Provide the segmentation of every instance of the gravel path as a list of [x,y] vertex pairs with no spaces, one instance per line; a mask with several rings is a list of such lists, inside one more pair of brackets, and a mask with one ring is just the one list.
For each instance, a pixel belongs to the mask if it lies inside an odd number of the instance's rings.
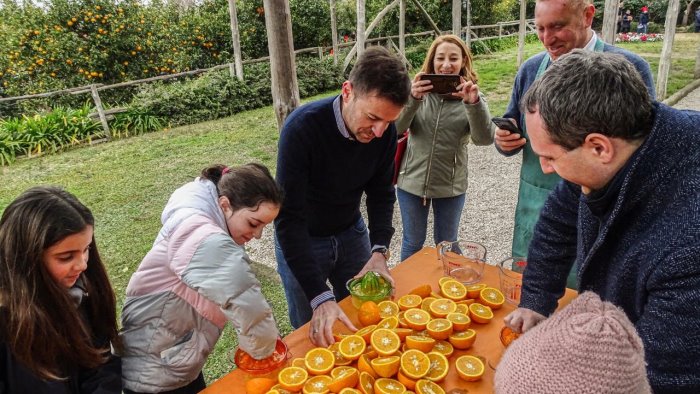
[[[459,231],[459,239],[480,242],[487,248],[487,263],[494,264],[510,256],[513,226],[513,219],[517,198],[519,169],[521,162],[521,155],[507,158],[500,155],[493,146],[480,147],[469,145],[469,183],[466,202]],[[250,242],[248,248],[253,260],[276,269],[272,237],[273,229],[269,226],[260,240]],[[398,263],[402,233],[401,220],[397,202],[394,213],[394,226],[396,230],[390,249],[392,254],[390,266]],[[675,108],[700,110],[700,87],[675,104]],[[426,240],[426,245],[433,246],[432,235],[432,218],[429,222],[429,233]]]

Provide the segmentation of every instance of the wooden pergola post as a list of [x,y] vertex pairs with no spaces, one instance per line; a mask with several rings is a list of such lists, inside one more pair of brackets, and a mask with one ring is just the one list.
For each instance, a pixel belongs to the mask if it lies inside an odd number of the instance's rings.
[[466,37],[465,42],[467,46],[467,47],[471,49],[471,36],[472,32],[471,27],[472,27],[471,16],[471,2],[470,0],[466,0]]
[[527,32],[526,18],[526,14],[527,0],[520,0],[520,9],[519,30],[518,45],[517,62],[517,66],[520,67],[524,61],[524,52],[525,40]]
[[356,13],[357,17],[356,26],[356,51],[358,58],[364,53],[365,47],[365,25],[366,21],[365,8],[365,0],[356,0]]
[[603,41],[611,45],[615,45],[615,37],[617,24],[618,2],[620,0],[605,0],[604,16],[603,20],[602,33],[602,37]]
[[666,96],[669,71],[670,71],[673,42],[675,35],[676,26],[679,7],[679,0],[669,0],[665,23],[665,31],[660,61],[659,62],[658,73],[656,85],[656,94],[657,100],[663,100]]
[[330,10],[331,28],[332,40],[333,62],[336,66],[338,62],[338,34],[337,29],[336,8],[336,0],[330,0]]
[[286,118],[300,103],[293,44],[290,9],[288,0],[264,0],[265,22],[267,31],[271,70],[271,78],[273,105],[277,120],[278,129],[281,130]]
[[230,19],[230,24],[234,59],[234,63],[231,63],[230,70],[231,77],[236,76],[239,80],[243,80],[243,68],[238,24],[235,0],[228,0]]
[[461,0],[452,0],[452,30],[453,34],[457,36],[461,36]]

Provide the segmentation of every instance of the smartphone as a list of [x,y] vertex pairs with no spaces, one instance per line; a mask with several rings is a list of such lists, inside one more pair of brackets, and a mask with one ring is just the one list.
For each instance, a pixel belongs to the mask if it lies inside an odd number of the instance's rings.
[[456,74],[425,74],[421,76],[421,80],[430,80],[433,87],[430,92],[435,93],[442,94],[453,93],[457,91],[457,86],[461,85],[460,84],[460,76]]
[[506,118],[498,117],[493,117],[492,122],[501,129],[510,131],[512,133],[517,133],[522,135],[523,133],[522,132],[517,125],[513,123],[510,119]]

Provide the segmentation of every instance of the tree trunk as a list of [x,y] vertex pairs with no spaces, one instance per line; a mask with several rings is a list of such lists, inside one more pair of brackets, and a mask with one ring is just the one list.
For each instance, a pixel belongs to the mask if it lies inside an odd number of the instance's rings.
[[362,55],[365,49],[365,26],[366,20],[365,9],[365,0],[357,0],[356,7],[357,20],[356,23],[356,43],[357,53],[358,57]]
[[241,50],[239,35],[239,30],[237,16],[237,12],[235,2],[235,0],[228,0],[229,9],[230,17],[230,23],[235,69],[231,73],[232,78],[235,75],[239,80],[243,80],[243,70]]
[[679,7],[679,0],[669,0],[665,23],[665,31],[661,55],[659,64],[656,88],[656,97],[658,101],[662,101],[665,98],[667,89],[667,82],[671,64],[671,57]]
[[520,9],[519,30],[518,45],[517,62],[518,68],[524,61],[524,52],[525,40],[527,32],[526,18],[526,14],[527,0],[520,0]]
[[471,2],[472,1],[468,0],[466,2],[466,37],[465,42],[467,46],[467,47],[471,49],[471,37],[472,33],[471,28],[472,24],[471,17]]
[[263,0],[271,69],[271,87],[274,107],[278,127],[280,131],[286,118],[294,109],[298,107],[300,102],[296,72],[291,23],[290,9],[288,0]]
[[436,24],[432,19],[425,9],[420,3],[419,0],[412,0],[412,1],[423,15],[431,26],[437,36],[441,35],[442,33],[438,26]]
[[402,55],[405,57],[405,22],[406,4],[406,0],[400,0],[399,7],[400,7],[399,12],[399,49]]
[[692,5],[693,5],[695,1],[693,0],[686,0],[686,9],[683,15],[682,23],[681,24],[682,26],[686,26],[688,25],[689,17],[691,13],[692,9]]
[[452,28],[453,34],[457,36],[461,36],[461,0],[452,0]]
[[615,45],[615,37],[617,25],[618,7],[618,0],[605,0],[605,4],[603,24],[602,31],[602,39],[607,43],[611,45]]
[[332,40],[333,62],[336,66],[338,62],[338,34],[337,29],[336,4],[336,0],[330,0],[330,12],[331,24],[332,36]]

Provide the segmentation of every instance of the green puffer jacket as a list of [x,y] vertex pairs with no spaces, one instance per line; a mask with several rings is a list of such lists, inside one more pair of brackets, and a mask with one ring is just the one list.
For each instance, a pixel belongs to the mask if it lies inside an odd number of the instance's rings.
[[467,170],[468,156],[467,145],[470,139],[477,145],[489,145],[493,143],[495,128],[491,121],[490,113],[484,96],[480,94],[480,101],[475,104],[465,104],[460,100],[445,99],[437,94],[427,94],[420,101],[411,97],[396,123],[397,131],[401,133],[410,127],[410,137],[400,166],[397,187],[412,194],[426,198],[446,198],[464,194],[467,189]]

